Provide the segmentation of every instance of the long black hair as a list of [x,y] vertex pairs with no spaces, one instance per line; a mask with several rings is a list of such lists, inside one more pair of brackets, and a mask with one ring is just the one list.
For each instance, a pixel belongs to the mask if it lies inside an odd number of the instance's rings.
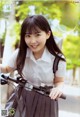
[[44,17],[41,15],[35,15],[31,16],[28,16],[23,22],[21,26],[20,43],[19,50],[16,63],[17,65],[17,69],[20,75],[22,72],[22,71],[25,61],[27,49],[28,47],[25,41],[25,36],[26,32],[32,33],[34,31],[38,31],[39,29],[46,32],[47,34],[50,30],[51,34],[49,38],[48,40],[47,38],[46,45],[46,46],[48,50],[51,54],[55,56],[60,57],[61,60],[65,61],[66,60],[57,54],[57,53],[62,54],[61,50],[59,49],[54,39],[54,37],[52,33],[52,31],[48,22],[45,17]]

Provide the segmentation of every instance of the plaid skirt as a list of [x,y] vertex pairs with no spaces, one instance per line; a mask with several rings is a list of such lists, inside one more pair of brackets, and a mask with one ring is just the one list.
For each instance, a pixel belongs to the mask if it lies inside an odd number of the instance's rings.
[[[14,116],[6,116],[9,117],[58,117],[58,101],[56,100],[54,100],[49,97],[39,93],[35,91],[30,91],[25,88],[23,88],[22,92],[19,99],[17,103],[17,105]],[[10,109],[9,107],[8,109]]]

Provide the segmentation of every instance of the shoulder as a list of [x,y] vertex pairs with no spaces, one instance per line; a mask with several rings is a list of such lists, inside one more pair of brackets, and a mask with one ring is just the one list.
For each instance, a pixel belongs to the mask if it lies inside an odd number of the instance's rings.
[[19,50],[19,49],[18,47],[15,51],[14,49],[14,53],[18,54]]
[[[59,57],[59,64],[58,62],[59,65],[57,66],[66,66],[66,63],[65,58],[63,54],[59,53],[58,55]],[[57,58],[58,58],[58,57],[54,57]],[[62,61],[62,59],[63,59],[63,60]]]
[[58,66],[61,67],[66,67],[66,61],[61,60],[60,59],[59,64]]
[[9,60],[13,60],[14,61],[17,57],[19,50],[20,49],[16,49],[16,51],[15,49],[11,56]]
[[58,70],[56,72],[56,76],[59,77],[65,77],[66,75],[66,62],[61,60],[60,59],[58,66]]
[[16,69],[16,61],[19,50],[20,49],[18,49],[14,50],[14,52],[12,54],[12,55],[9,60],[7,66],[8,66],[13,69]]
[[15,50],[14,51],[12,55],[13,56],[17,56],[19,51],[19,48]]

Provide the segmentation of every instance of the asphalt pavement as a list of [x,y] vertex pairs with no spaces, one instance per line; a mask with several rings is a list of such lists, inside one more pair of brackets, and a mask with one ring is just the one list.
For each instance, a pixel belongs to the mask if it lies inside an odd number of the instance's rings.
[[80,117],[80,87],[76,86],[65,85],[64,87],[64,91],[63,91],[65,95],[66,93],[66,100],[60,99],[59,100],[59,117]]

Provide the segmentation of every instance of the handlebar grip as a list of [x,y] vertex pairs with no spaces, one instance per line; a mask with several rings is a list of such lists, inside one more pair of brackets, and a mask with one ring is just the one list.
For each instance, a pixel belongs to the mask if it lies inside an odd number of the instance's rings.
[[8,81],[8,80],[12,81],[16,83],[18,83],[18,81],[9,77],[9,76],[2,74],[1,76],[4,80]]
[[0,78],[0,84],[3,85],[7,84],[8,82],[8,81],[2,78],[1,80]]
[[60,97],[60,98],[65,99],[66,99],[66,95],[64,94],[63,93]]
[[[8,80],[14,82],[18,84],[21,83],[25,84],[27,81],[21,77],[16,77],[18,78],[14,79],[11,77],[7,75],[1,74],[1,79],[3,79],[5,81],[6,80],[7,81],[6,84],[8,83]],[[3,80],[1,80],[1,81],[2,81]]]

